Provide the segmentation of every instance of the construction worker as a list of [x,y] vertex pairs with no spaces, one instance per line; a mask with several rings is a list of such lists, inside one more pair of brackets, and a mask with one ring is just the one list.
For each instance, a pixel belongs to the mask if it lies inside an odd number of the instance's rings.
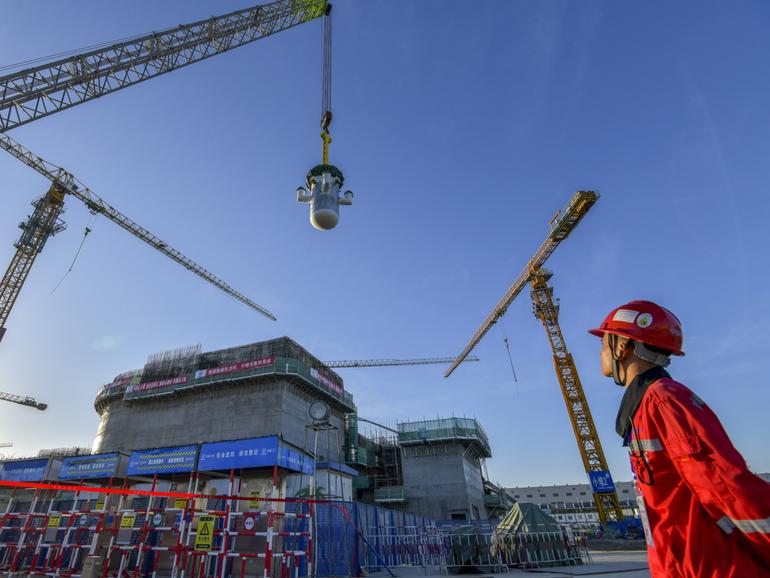
[[653,578],[749,578],[770,577],[770,485],[749,471],[743,458],[732,444],[716,415],[694,392],[670,377],[666,370],[672,355],[682,356],[683,333],[679,319],[667,309],[648,301],[632,301],[612,311],[600,326],[589,332],[602,338],[601,360],[602,372],[625,390],[616,421],[616,430],[629,450],[636,483],[637,499],[647,541],[650,571]]

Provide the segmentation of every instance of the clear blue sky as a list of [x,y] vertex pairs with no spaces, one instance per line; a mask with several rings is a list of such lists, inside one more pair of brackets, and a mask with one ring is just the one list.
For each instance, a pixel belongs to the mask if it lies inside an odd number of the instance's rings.
[[[333,159],[357,196],[332,233],[317,232],[308,223],[307,207],[296,205],[294,191],[319,158],[320,20],[12,131],[12,135],[39,154],[68,169],[115,206],[279,316],[273,323],[222,294],[103,218],[97,219],[73,272],[53,295],[92,216],[74,200],[68,202],[68,231],[51,240],[38,260],[10,319],[0,351],[0,390],[30,394],[51,403],[45,414],[10,404],[0,405],[0,438],[15,442],[17,455],[48,447],[91,443],[98,423],[92,404],[96,389],[122,371],[142,366],[149,353],[199,342],[208,350],[289,335],[322,359],[455,355],[465,343],[546,235],[548,221],[577,189],[597,189],[603,198],[551,259],[564,334],[578,366],[615,479],[630,479],[628,462],[612,427],[622,391],[599,374],[598,341],[585,332],[617,304],[635,298],[655,299],[678,313],[685,325],[686,358],[676,360],[671,371],[710,403],[755,471],[770,471],[767,435],[770,300],[767,239],[770,132],[769,7],[765,2],[618,3],[614,2],[358,2],[339,0],[335,8]],[[507,485],[578,482],[585,478],[553,369],[548,342],[524,292],[504,319],[520,382],[514,387],[499,328],[494,328],[475,352],[483,359],[443,379],[443,367],[349,370],[343,375],[364,417],[385,421],[452,415],[478,416],[491,437],[490,476]],[[235,1],[110,2],[6,1],[0,26],[0,65],[187,22],[246,5]],[[8,262],[30,202],[48,188],[45,180],[7,154],[0,157],[0,262]]]

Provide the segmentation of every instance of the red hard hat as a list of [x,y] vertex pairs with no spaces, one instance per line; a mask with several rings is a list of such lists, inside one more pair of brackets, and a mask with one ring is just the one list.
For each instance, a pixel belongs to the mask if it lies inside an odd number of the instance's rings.
[[598,328],[589,330],[591,334],[602,337],[604,333],[608,333],[621,336],[668,351],[675,355],[685,355],[682,350],[683,338],[681,322],[672,312],[650,301],[635,300],[616,308],[609,314]]

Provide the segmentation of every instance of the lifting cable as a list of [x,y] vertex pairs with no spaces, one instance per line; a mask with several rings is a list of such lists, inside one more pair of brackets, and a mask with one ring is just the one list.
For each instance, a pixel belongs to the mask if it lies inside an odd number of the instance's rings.
[[519,393],[518,385],[518,381],[511,355],[509,346],[509,342],[505,328],[504,323],[504,319],[501,315],[500,320],[500,324],[501,332],[503,335],[503,340],[509,361],[516,389],[517,397]]
[[84,230],[84,234],[80,244],[70,265],[68,269],[60,280],[50,293],[53,294],[59,287],[64,281],[72,270],[80,254],[84,244],[87,237],[92,231],[91,227],[97,215],[94,215],[88,227],[87,225]]
[[331,14],[332,4],[327,4],[326,11],[324,17],[323,52],[321,108],[322,109],[321,124],[322,131],[321,136],[323,143],[323,164],[329,164],[329,145],[332,140],[328,130],[332,120],[331,104],[332,54],[332,23]]

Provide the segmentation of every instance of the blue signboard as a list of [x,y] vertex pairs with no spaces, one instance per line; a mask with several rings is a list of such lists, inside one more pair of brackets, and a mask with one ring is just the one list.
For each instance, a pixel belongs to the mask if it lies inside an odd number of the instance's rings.
[[116,476],[119,461],[119,453],[111,453],[109,454],[100,454],[83,456],[69,457],[63,460],[59,476],[61,480],[68,479],[105,478]]
[[278,463],[280,467],[307,474],[313,474],[313,459],[309,456],[300,451],[281,445],[279,452]]
[[589,477],[594,493],[611,493],[615,492],[615,487],[611,475],[609,471],[595,471],[593,472],[589,472]]
[[41,459],[37,459],[17,461],[0,463],[0,479],[8,481],[26,481],[35,482],[44,480],[49,461],[48,457]]
[[132,452],[129,461],[127,475],[142,475],[162,473],[191,472],[195,469],[197,453],[197,445],[136,451]]
[[198,471],[205,471],[228,470],[232,468],[249,468],[273,466],[276,462],[278,451],[278,436],[273,436],[241,440],[209,443],[201,445]]
[[276,465],[288,469],[305,473],[312,473],[313,465],[312,459],[298,450],[291,449],[279,443],[278,436],[269,436],[242,440],[208,443],[201,446],[198,468],[199,471],[210,471],[249,468],[270,467]]

